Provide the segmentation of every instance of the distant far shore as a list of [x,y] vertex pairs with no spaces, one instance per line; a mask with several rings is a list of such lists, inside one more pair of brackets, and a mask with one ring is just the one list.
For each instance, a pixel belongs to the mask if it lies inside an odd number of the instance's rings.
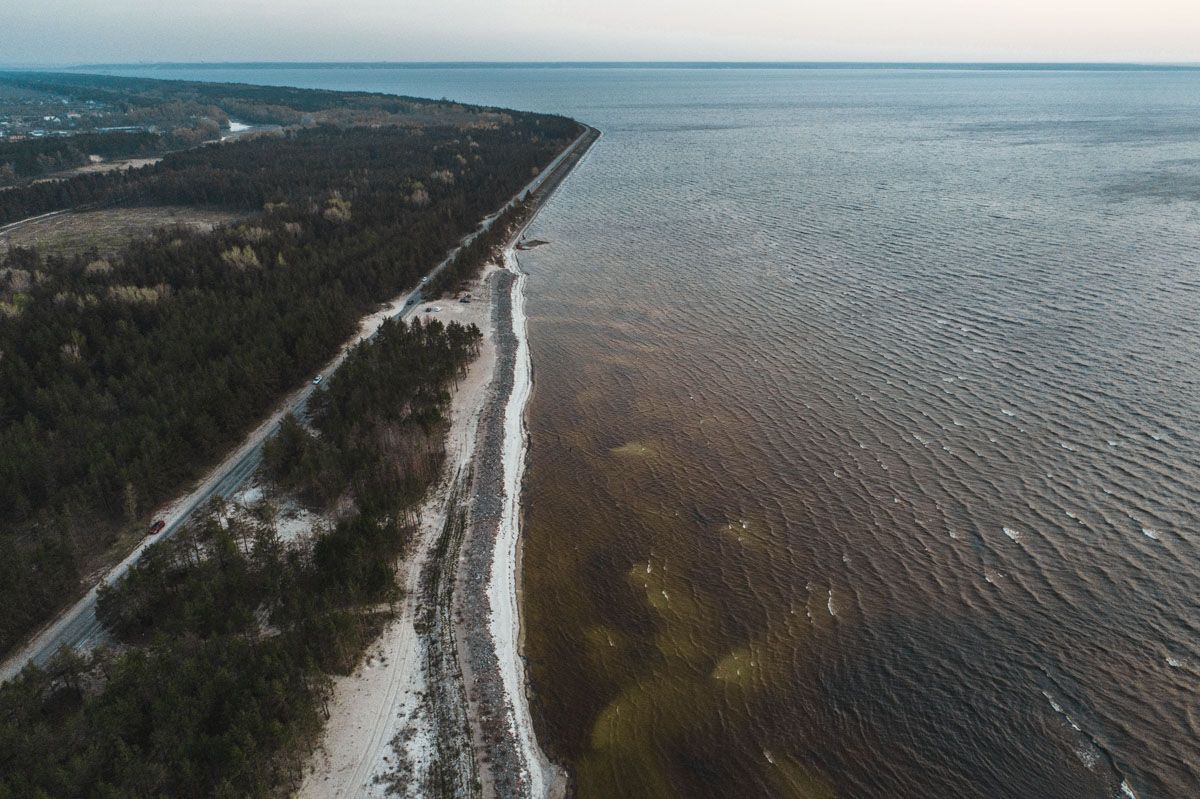
[[145,69],[410,69],[536,69],[787,69],[810,70],[907,70],[984,71],[1200,71],[1200,63],[1148,61],[1109,62],[1039,61],[1034,62],[988,61],[443,61],[335,61],[329,62],[281,61],[228,61],[61,64],[26,64],[2,65],[0,69],[37,67],[68,70]]

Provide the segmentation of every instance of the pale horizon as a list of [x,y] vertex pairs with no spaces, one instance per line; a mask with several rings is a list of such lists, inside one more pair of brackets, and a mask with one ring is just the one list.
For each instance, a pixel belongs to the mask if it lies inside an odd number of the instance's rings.
[[1131,59],[1125,60],[1019,60],[951,59],[929,60],[836,59],[818,60],[683,59],[661,60],[471,60],[449,59],[405,60],[259,60],[245,59],[155,60],[146,59],[135,61],[74,61],[38,62],[0,61],[0,70],[79,70],[91,68],[135,67],[140,68],[169,67],[223,68],[228,67],[275,68],[299,68],[444,67],[475,67],[648,68],[671,68],[814,68],[991,68],[1095,68],[1200,69],[1200,61]]
[[437,5],[352,0],[331,13],[329,4],[303,0],[286,4],[269,0],[249,9],[235,0],[220,0],[163,12],[161,4],[145,0],[114,0],[101,6],[79,0],[48,0],[37,5],[11,9],[0,35],[0,62],[9,65],[56,65],[157,62],[753,62],[1191,63],[1200,60],[1200,5],[1175,0],[1151,0],[1135,9],[1115,0],[1063,0],[1004,2],[989,0],[966,7],[951,0],[922,0],[885,6],[865,0],[851,0],[836,7],[816,2],[798,4],[774,0],[748,0],[737,5],[684,3],[680,0],[620,0],[602,5],[526,0],[504,9],[474,0],[448,0]]

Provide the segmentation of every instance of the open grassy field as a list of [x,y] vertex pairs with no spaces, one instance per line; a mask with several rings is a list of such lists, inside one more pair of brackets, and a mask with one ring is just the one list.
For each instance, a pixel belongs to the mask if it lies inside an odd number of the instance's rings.
[[68,255],[94,248],[101,254],[113,253],[129,240],[147,235],[157,228],[180,225],[203,231],[238,220],[239,215],[227,211],[181,206],[157,206],[153,207],[117,208],[64,213],[19,223],[0,230],[0,255],[14,247],[33,247],[46,254]]
[[95,161],[80,167],[34,180],[33,183],[50,182],[66,179],[80,174],[91,174],[140,168],[146,166],[152,165],[162,160],[161,156],[157,157],[133,158]]

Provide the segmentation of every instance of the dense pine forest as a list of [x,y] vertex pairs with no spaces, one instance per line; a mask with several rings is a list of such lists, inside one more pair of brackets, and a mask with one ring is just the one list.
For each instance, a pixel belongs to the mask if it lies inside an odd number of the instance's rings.
[[[363,313],[410,287],[484,216],[502,205],[581,131],[573,120],[376,95],[74,76],[27,75],[4,79],[121,108],[130,117],[199,124],[217,113],[285,126],[278,133],[177,151],[150,167],[21,185],[0,192],[0,224],[62,209],[174,205],[225,209],[240,213],[245,221],[208,232],[169,228],[105,257],[85,251],[66,258],[15,247],[0,259],[0,509],[0,653],[9,650],[78,592],[84,575],[98,566],[121,530],[142,529],[156,506],[179,492],[276,402],[332,355]],[[313,456],[321,469],[346,466],[325,451]],[[311,475],[283,475],[302,484]]]
[[88,164],[91,158],[106,159],[156,155],[169,146],[169,139],[159,134],[148,132],[113,132],[109,133],[81,133],[76,135],[16,141],[0,141],[0,186],[6,186],[27,178],[32,178]]
[[316,508],[352,507],[331,530],[302,543],[281,541],[272,525],[269,504],[250,517],[226,514],[217,505],[207,517],[153,547],[124,580],[102,594],[99,613],[118,645],[84,658],[63,654],[45,669],[30,669],[0,690],[0,799],[23,797],[263,797],[283,794],[298,781],[304,759],[320,733],[331,674],[349,672],[389,615],[387,603],[397,598],[392,564],[410,538],[412,510],[438,472],[442,459],[448,389],[478,351],[479,330],[433,323],[386,322],[373,342],[357,346],[314,403],[312,430],[290,418],[268,448],[268,470],[282,488],[301,491]]

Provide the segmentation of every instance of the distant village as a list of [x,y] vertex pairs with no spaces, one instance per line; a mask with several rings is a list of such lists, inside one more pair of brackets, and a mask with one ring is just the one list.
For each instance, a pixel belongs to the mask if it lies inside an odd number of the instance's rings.
[[84,132],[159,132],[154,125],[113,124],[125,122],[124,115],[94,100],[79,101],[38,92],[15,91],[12,87],[0,87],[0,140],[17,141],[32,138],[69,135]]

